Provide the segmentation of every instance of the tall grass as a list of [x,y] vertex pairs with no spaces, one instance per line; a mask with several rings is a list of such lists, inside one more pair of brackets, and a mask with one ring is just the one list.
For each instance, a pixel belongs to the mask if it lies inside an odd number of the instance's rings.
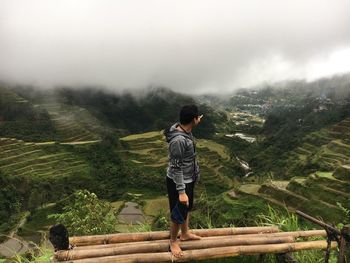
[[[284,206],[284,210],[280,210],[276,209],[269,205],[266,214],[259,214],[256,221],[257,225],[264,226],[270,226],[274,225],[279,227],[283,231],[288,231],[307,230],[307,228],[300,223],[297,215],[291,212]],[[292,255],[298,262],[307,263],[319,263],[324,262],[325,251],[317,250],[305,250],[301,251],[292,253]],[[278,263],[273,255],[267,255],[265,262],[268,263]],[[334,251],[331,252],[329,263],[334,263],[337,261]],[[308,238],[308,240],[315,240],[320,238],[314,237],[316,238]]]
[[204,228],[210,229],[214,227],[212,220],[211,213],[211,208],[209,204],[209,200],[207,190],[204,184],[204,189],[199,198],[199,202],[205,204],[205,216],[203,213],[204,221],[203,219],[205,226],[204,224]]
[[272,206],[268,205],[268,209],[266,214],[258,214],[257,217],[256,223],[257,225],[268,226],[278,226],[280,230],[285,231],[294,231],[301,230],[301,227],[299,223],[298,218],[296,214],[292,213],[285,207],[285,211],[283,213],[279,210],[273,208]]
[[35,249],[29,251],[24,254],[17,254],[12,258],[11,258],[9,262],[24,263],[46,263],[53,262],[54,253],[52,248],[41,246],[41,247],[36,245]]

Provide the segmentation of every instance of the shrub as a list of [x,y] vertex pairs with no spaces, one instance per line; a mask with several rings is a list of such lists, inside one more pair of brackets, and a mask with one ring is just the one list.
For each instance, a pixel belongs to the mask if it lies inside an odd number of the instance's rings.
[[113,212],[112,212],[110,203],[99,200],[97,195],[86,190],[79,190],[73,194],[72,198],[69,198],[70,202],[63,207],[63,213],[49,215],[49,218],[54,218],[56,221],[65,225],[71,235],[88,235],[114,233],[116,218]]

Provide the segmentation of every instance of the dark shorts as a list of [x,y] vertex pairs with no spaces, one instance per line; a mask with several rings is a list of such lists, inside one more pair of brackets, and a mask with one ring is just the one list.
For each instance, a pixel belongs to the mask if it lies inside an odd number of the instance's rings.
[[[167,191],[168,195],[170,212],[171,212],[175,205],[179,197],[178,191],[176,189],[176,185],[174,181],[170,178],[168,176],[164,176],[166,177]],[[185,183],[185,191],[189,199],[189,210],[191,211],[193,206],[194,188],[195,181],[190,183]]]

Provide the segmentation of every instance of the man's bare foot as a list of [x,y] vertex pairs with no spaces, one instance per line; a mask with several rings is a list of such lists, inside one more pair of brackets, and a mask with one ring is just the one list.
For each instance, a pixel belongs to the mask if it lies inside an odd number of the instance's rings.
[[175,257],[179,257],[178,258],[183,256],[183,252],[180,247],[179,244],[179,242],[177,241],[170,241],[170,248],[172,253]]
[[185,233],[187,234],[182,234],[181,232],[180,239],[181,241],[192,240],[197,240],[202,239],[202,237],[189,232]]

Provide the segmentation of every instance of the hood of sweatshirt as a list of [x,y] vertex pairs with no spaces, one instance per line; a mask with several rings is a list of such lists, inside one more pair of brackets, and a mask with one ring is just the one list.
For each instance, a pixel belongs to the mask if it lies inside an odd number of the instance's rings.
[[170,127],[166,129],[165,129],[163,133],[165,137],[167,142],[169,143],[175,137],[180,135],[186,137],[190,139],[192,139],[192,133],[187,133],[183,131],[180,131],[176,129],[176,126],[180,124],[181,123],[177,122]]

